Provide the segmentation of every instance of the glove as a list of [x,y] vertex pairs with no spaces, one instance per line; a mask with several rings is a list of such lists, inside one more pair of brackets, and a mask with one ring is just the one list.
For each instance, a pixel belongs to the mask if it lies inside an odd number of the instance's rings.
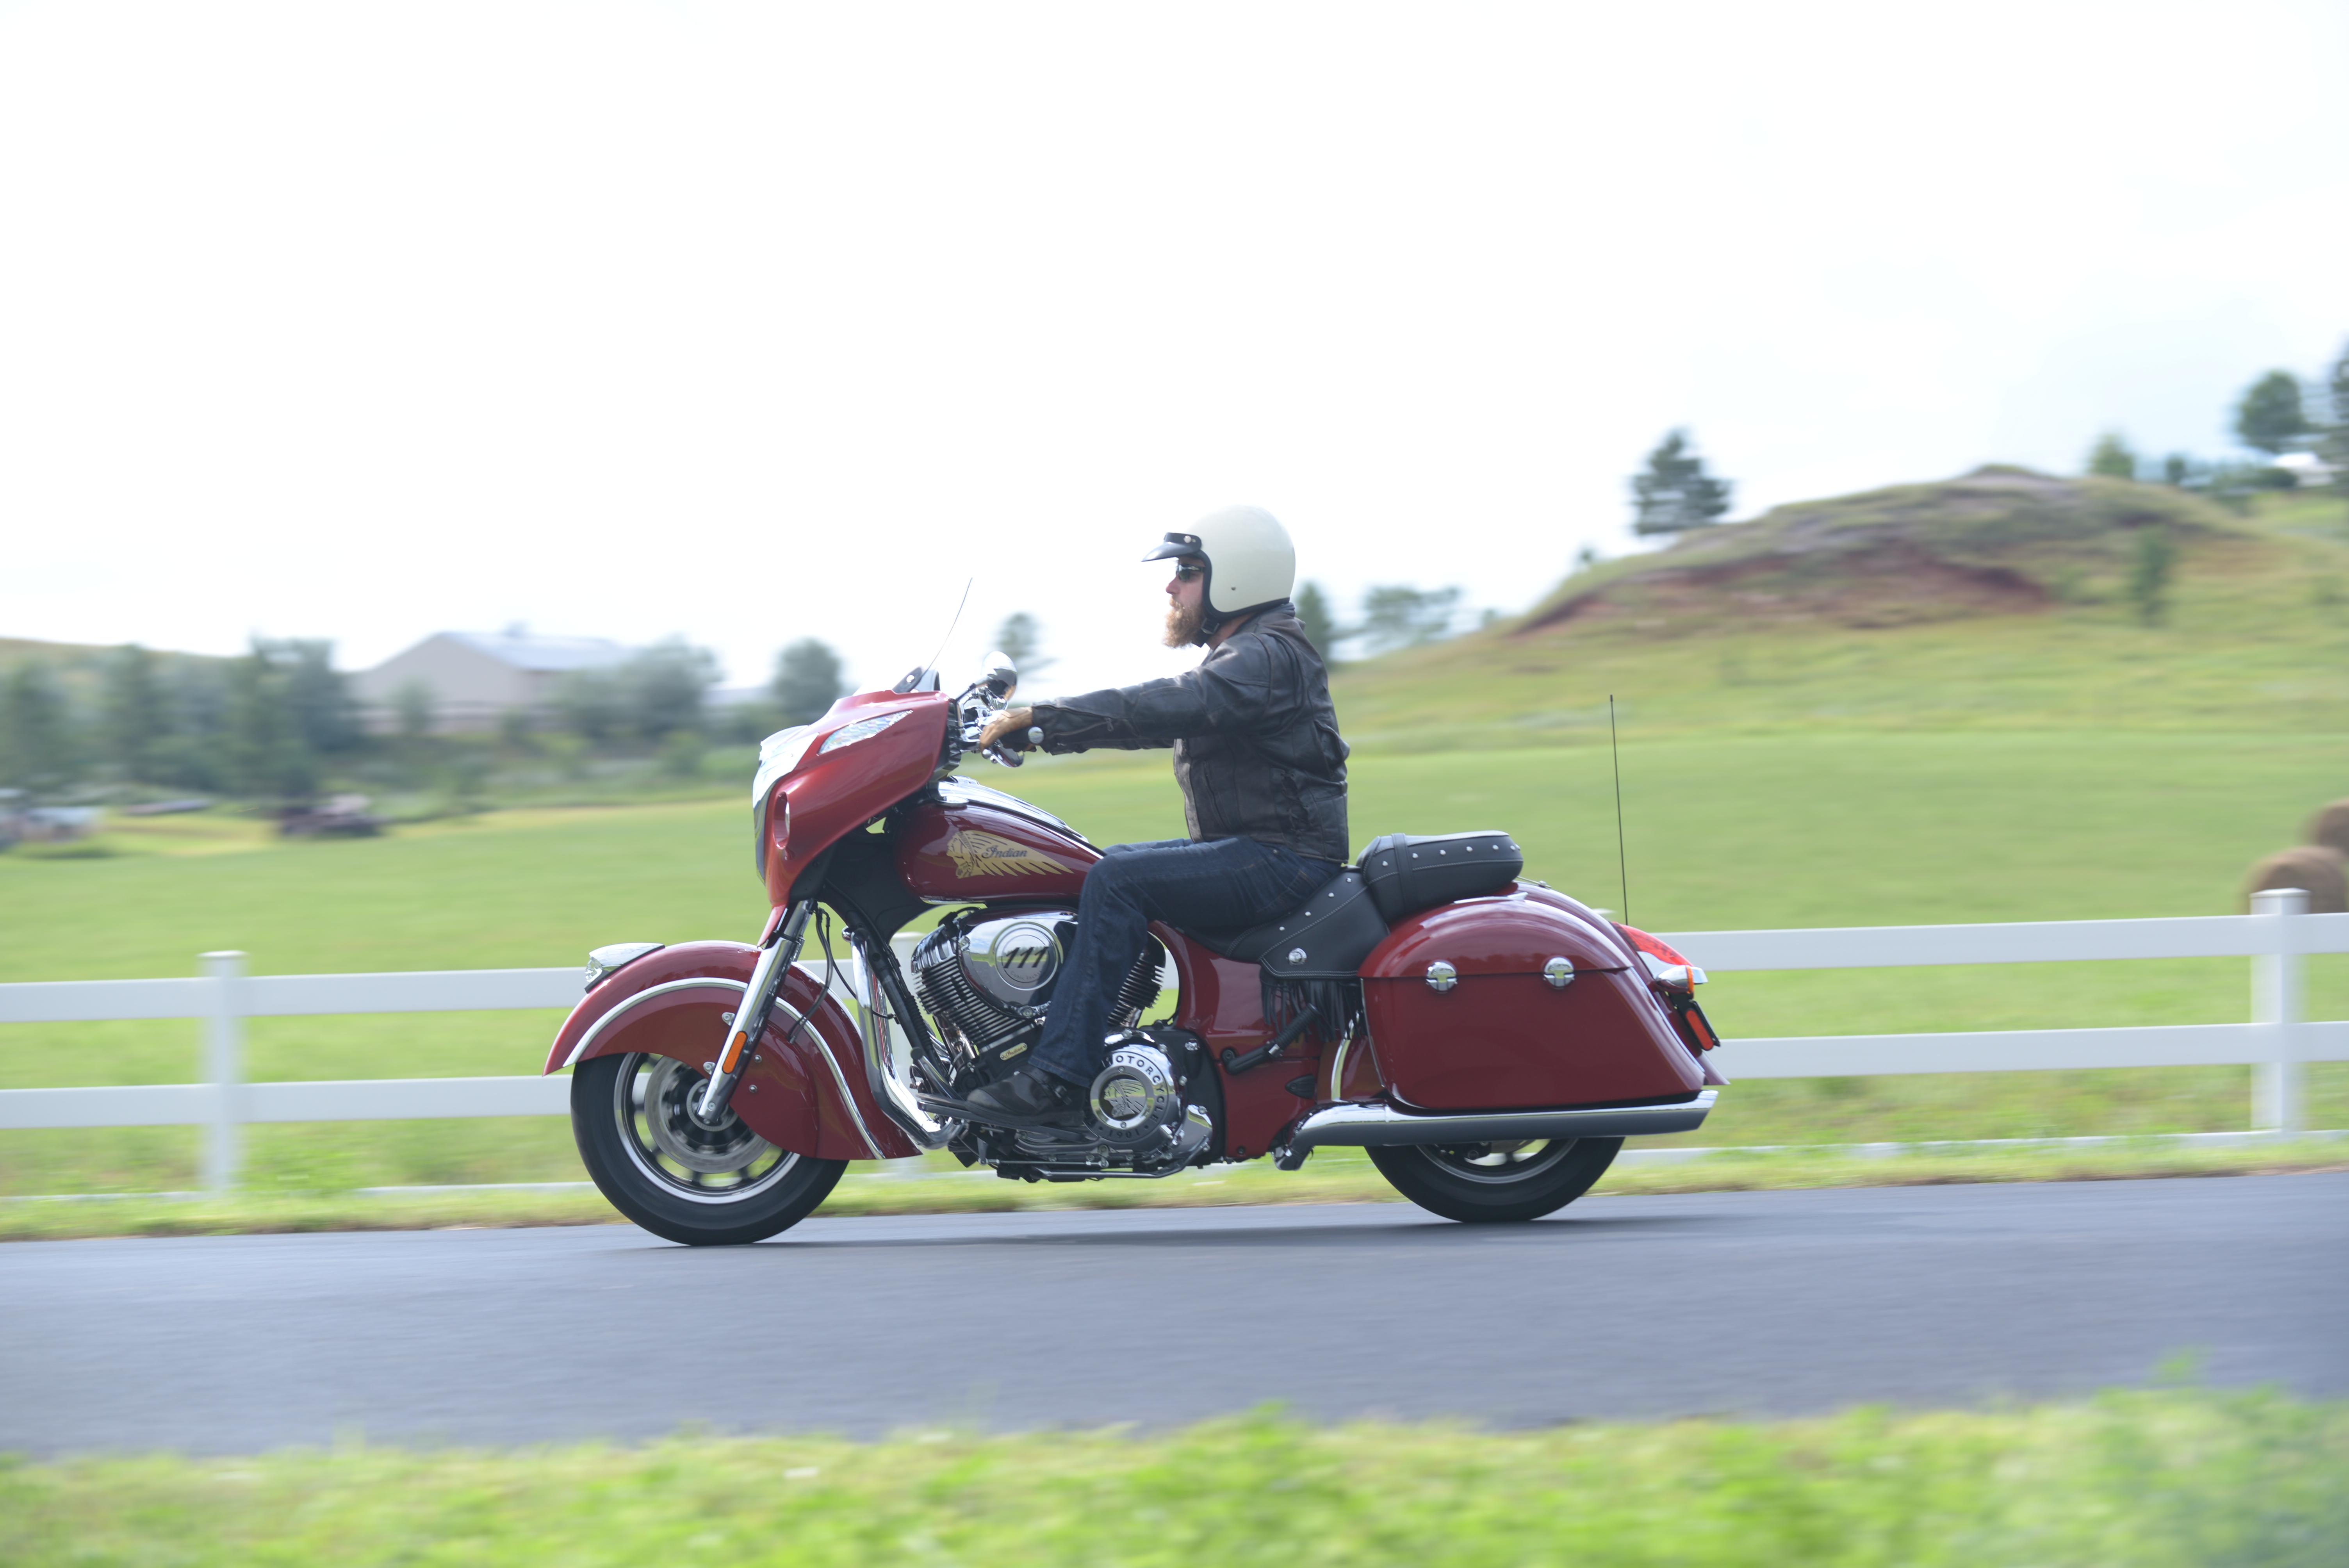
[[978,743],[981,748],[1004,748],[1013,750],[1026,750],[1032,747],[1028,734],[1033,726],[1032,710],[1023,707],[1005,710],[990,720],[981,733]]

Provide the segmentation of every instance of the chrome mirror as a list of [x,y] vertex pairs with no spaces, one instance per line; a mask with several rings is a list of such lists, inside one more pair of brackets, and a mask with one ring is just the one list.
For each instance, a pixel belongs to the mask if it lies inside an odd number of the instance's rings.
[[1010,655],[999,649],[986,655],[986,670],[981,681],[998,700],[1007,699],[1018,686],[1018,673],[1016,665]]

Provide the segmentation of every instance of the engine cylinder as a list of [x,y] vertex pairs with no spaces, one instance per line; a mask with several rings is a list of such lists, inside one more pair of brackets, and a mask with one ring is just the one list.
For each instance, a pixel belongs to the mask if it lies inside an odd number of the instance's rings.
[[[1067,962],[1075,929],[1074,911],[1045,908],[1000,916],[976,910],[947,920],[916,947],[912,965],[916,991],[944,1036],[968,1058],[1017,1057],[1016,1043],[1034,1037]],[[1108,1026],[1112,1029],[1130,1028],[1157,998],[1164,950],[1153,938],[1124,976],[1112,1001]]]

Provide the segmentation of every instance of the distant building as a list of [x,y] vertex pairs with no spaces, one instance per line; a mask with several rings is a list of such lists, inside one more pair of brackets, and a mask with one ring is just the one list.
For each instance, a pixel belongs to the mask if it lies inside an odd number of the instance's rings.
[[520,711],[541,722],[551,716],[557,686],[564,676],[577,671],[607,668],[626,661],[634,650],[605,639],[547,637],[513,628],[499,634],[453,632],[438,634],[352,678],[351,686],[368,727],[380,733],[397,728],[400,693],[413,686],[429,693],[436,733],[493,730],[508,712]]
[[2274,459],[2274,466],[2292,474],[2298,486],[2302,488],[2320,488],[2335,480],[2339,471],[2313,452],[2295,451],[2282,454]]

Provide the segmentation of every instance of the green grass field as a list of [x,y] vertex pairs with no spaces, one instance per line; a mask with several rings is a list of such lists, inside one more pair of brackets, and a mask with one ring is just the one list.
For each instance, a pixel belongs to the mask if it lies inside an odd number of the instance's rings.
[[[1837,583],[1823,555],[1803,552],[1757,596],[1727,583],[1709,592],[1653,589],[1683,565],[1755,550],[1780,523],[1771,519],[1670,552],[1625,557],[1566,582],[1546,603],[1599,588],[1620,600],[1620,614],[1526,629],[1538,614],[1464,637],[1341,669],[1336,686],[1348,735],[1361,751],[1605,745],[1610,694],[1628,735],[1716,737],[1741,732],[2050,730],[2337,735],[2349,728],[2349,504],[2322,494],[2263,498],[2257,514],[2243,520],[2158,489],[2089,481],[2100,502],[2175,512],[2188,524],[2164,620],[2142,624],[2121,588],[2130,536],[2110,526],[2082,539],[2057,531],[2002,541],[1994,551],[1964,535],[1983,521],[1965,503],[1916,532],[1920,550],[1972,567],[1994,559],[2041,586],[2050,603],[2032,613],[1932,616],[1895,625],[1866,624],[1882,583]],[[1786,510],[1848,522],[1881,512],[1883,496],[1859,496]]]
[[[2092,582],[2054,611],[1874,629],[1838,625],[1579,627],[1523,638],[1495,631],[1339,671],[1335,691],[1353,738],[1352,837],[1495,826],[1517,835],[1534,874],[1609,909],[1621,904],[1605,695],[1623,697],[1621,765],[1630,918],[1652,931],[2194,914],[2231,911],[2245,867],[2292,841],[2315,807],[2349,793],[2349,603],[2324,586],[2349,578],[2349,536],[2325,498],[2288,498],[2191,547],[2168,624],[2137,625]],[[605,941],[750,935],[765,913],[748,860],[745,802],[726,799],[517,809],[401,827],[378,841],[285,843],[224,812],[124,822],[69,851],[0,855],[0,981],[192,974],[199,951],[243,948],[256,974],[567,965]],[[2244,1068],[1815,1080],[1736,1085],[1697,1141],[1767,1143],[2218,1130],[2247,1124]],[[2241,961],[1719,976],[1704,1000],[1726,1037],[2241,1020],[2250,1001]],[[254,1129],[254,1178],[265,1188],[576,1179],[579,1168],[559,1121]],[[255,1022],[247,1057],[254,1079],[535,1071],[554,1015],[501,1014]],[[181,1081],[197,1075],[192,1024],[0,1027],[0,1087]],[[194,1180],[194,1134],[168,1130],[0,1135],[0,1192],[183,1189]],[[1164,755],[1101,755],[980,773],[1067,816],[1099,842],[1179,836],[1181,815]],[[2312,964],[2312,1016],[2349,1016],[2349,960]],[[2349,1126],[2349,1072],[2315,1069],[2313,1124]]]
[[[2349,779],[2349,742],[2323,737],[2033,732],[1925,735],[1860,732],[1633,740],[1623,750],[1634,918],[1658,930],[2201,913],[2228,911],[2241,869]],[[745,810],[733,801],[501,813],[398,830],[378,841],[280,843],[233,821],[167,818],[107,858],[0,860],[0,977],[15,980],[189,974],[202,949],[242,947],[257,973],[565,965],[600,941],[750,934],[764,913],[743,849]],[[1755,1083],[1736,1088],[1697,1141],[1764,1143],[2210,1130],[2245,1125],[2249,1096],[2242,1068]],[[2213,962],[1723,976],[1709,988],[1708,1007],[1728,1036],[2240,1019],[2249,1006],[2245,965]],[[1354,835],[1497,824],[1518,834],[1534,873],[1608,906],[1616,903],[1611,779],[1602,749],[1548,748],[1364,757],[1355,772]],[[253,1178],[265,1188],[577,1179],[577,1162],[558,1120],[253,1129]],[[539,1065],[555,1015],[490,1014],[254,1022],[247,1067],[255,1079],[529,1072]],[[196,1075],[195,1026],[119,1024],[0,1028],[0,1085],[181,1081]],[[7,1135],[0,1143],[0,1191],[172,1190],[193,1183],[192,1131],[128,1130]],[[990,776],[1066,814],[1104,842],[1180,831],[1164,758],[1087,758]],[[2312,966],[2316,1016],[2349,1013],[2349,973],[2331,959]],[[2316,1125],[2349,1122],[2349,1083],[2331,1066],[2317,1069]]]
[[864,1445],[819,1437],[744,1439],[692,1434],[626,1450],[595,1445],[502,1452],[388,1450],[351,1440],[333,1450],[221,1460],[98,1458],[0,1469],[0,1559],[14,1563],[636,1564],[681,1561],[874,1567],[891,1563],[1678,1564],[1692,1568],[1806,1568],[2056,1563],[2116,1568],[2330,1568],[2349,1553],[2349,1405],[2297,1403],[2271,1396],[2157,1391],[2106,1396],[2090,1403],[1928,1415],[1867,1409],[1816,1420],[1568,1425],[1525,1434],[1367,1422],[1319,1429],[1266,1412],[1149,1436],[1114,1429],[1004,1438],[935,1429]]

